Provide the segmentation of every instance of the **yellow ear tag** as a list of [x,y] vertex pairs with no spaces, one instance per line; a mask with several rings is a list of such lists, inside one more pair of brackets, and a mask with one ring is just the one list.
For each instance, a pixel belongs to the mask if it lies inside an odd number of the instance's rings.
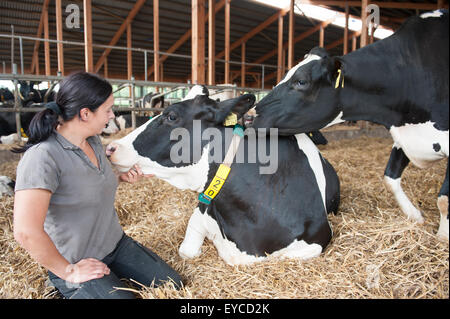
[[27,138],[28,137],[24,131],[22,127],[21,130],[20,128],[21,134],[23,138]]
[[234,113],[230,113],[225,120],[223,124],[225,126],[233,126],[237,124],[237,119],[238,121],[237,115]]
[[336,90],[339,86],[341,76],[342,74],[342,83],[341,87],[344,88],[344,77],[342,73],[342,71],[340,68],[338,71],[338,76],[336,80],[335,87]]

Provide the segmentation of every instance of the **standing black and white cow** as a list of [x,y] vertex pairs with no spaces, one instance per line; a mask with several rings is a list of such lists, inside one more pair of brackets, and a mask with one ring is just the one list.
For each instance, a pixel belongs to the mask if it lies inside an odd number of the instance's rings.
[[20,86],[19,91],[19,96],[21,100],[23,107],[29,106],[34,103],[46,103],[52,101],[54,101],[55,97],[55,91],[48,92],[48,89],[35,89],[34,86],[35,84],[39,84],[38,82],[28,81],[18,81]]
[[409,217],[419,222],[423,222],[422,214],[410,201],[401,188],[401,174],[409,162],[421,168],[428,167],[432,162],[447,158],[447,171],[437,202],[441,217],[438,236],[448,240],[449,225],[448,220],[449,172],[448,166],[449,144],[449,18],[447,10],[440,10],[408,19],[398,31],[389,37],[342,57],[329,57],[311,52],[300,64],[293,68],[271,93],[256,106],[257,116],[254,122],[254,128],[278,127],[280,134],[295,134],[323,128],[343,121],[365,120],[384,125],[390,132],[395,143],[385,173],[385,183],[393,193],[402,211]]
[[6,103],[13,104],[14,104],[14,94],[7,88],[0,88],[0,104]]
[[[184,240],[179,249],[180,255],[185,258],[192,258],[199,255],[205,236],[213,241],[221,257],[230,265],[245,264],[265,259],[268,253],[274,256],[306,259],[318,256],[328,244],[333,234],[327,219],[327,213],[337,211],[339,203],[339,180],[333,168],[321,155],[317,148],[305,134],[279,138],[275,134],[276,146],[272,147],[269,137],[256,138],[256,134],[246,133],[240,143],[229,173],[219,193],[209,205],[200,202],[190,219]],[[240,118],[254,104],[255,96],[248,94],[219,103],[203,95],[168,106],[164,112],[125,137],[108,145],[106,150],[112,163],[122,170],[127,170],[137,163],[144,173],[154,175],[181,189],[188,189],[201,193],[209,186],[225,156],[216,154],[225,154],[231,143],[226,137],[232,135],[232,128],[226,128],[222,123],[232,111]],[[277,169],[270,174],[260,174],[261,167],[267,165],[267,161],[255,156],[262,149],[265,155],[268,149],[276,158]],[[179,155],[179,146],[183,138],[188,150],[186,160],[179,162],[173,154]]]
[[157,97],[158,93],[148,93],[142,98],[143,107],[148,108],[164,108],[165,104],[165,100],[164,95]]

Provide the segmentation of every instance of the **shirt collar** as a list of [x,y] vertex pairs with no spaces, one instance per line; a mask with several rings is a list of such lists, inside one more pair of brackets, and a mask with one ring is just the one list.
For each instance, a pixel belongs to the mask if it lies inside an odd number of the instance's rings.
[[[60,145],[65,149],[72,150],[79,150],[80,148],[69,141],[63,136],[55,130],[54,129],[55,137],[55,138]],[[92,136],[87,138],[88,142],[91,142],[91,139],[94,137]],[[93,144],[94,143],[90,143],[91,146],[94,147]]]

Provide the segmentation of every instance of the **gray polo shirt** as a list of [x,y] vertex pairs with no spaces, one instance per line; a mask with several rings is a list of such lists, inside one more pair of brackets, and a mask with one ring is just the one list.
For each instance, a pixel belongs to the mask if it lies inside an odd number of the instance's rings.
[[114,206],[115,195],[118,184],[117,178],[112,169],[105,155],[102,145],[98,136],[89,137],[87,140],[96,154],[100,169],[95,166],[81,149],[71,143],[56,131],[49,139],[31,147],[26,151],[17,168],[15,191],[27,189],[46,189],[52,192],[51,198],[44,225],[45,230],[62,256],[66,258],[71,264],[86,258],[95,258],[100,260],[113,251],[123,234]]

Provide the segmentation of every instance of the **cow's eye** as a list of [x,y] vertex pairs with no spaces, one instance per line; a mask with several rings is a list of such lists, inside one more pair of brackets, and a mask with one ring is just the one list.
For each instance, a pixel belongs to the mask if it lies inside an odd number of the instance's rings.
[[306,80],[301,79],[299,80],[294,83],[294,87],[299,90],[304,90],[308,88],[309,84],[310,83]]
[[167,117],[168,121],[172,122],[177,120],[177,116],[173,113],[170,113]]

